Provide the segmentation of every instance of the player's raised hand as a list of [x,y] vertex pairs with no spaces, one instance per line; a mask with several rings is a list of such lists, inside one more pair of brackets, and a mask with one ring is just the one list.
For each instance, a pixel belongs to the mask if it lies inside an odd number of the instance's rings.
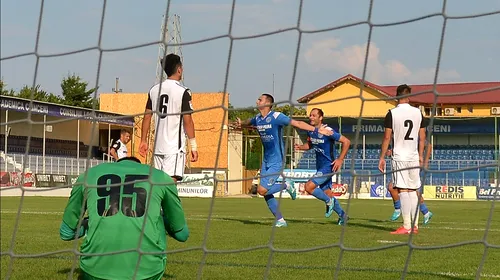
[[300,145],[298,144],[294,144],[294,149],[295,151],[299,151],[300,149]]
[[343,160],[341,159],[336,159],[332,164],[333,168],[332,166],[332,171],[336,172],[339,171],[343,164]]
[[148,143],[144,142],[141,141],[140,145],[139,146],[139,154],[144,157],[146,156],[148,148]]
[[379,162],[378,168],[381,173],[385,173],[384,172],[386,166],[386,162],[385,159],[380,159]]
[[324,125],[322,125],[318,130],[319,133],[326,136],[331,136],[333,134],[333,130],[329,128],[328,129],[326,124]]
[[230,127],[234,129],[238,129],[241,128],[241,119],[239,118],[238,117],[236,121],[230,123]]
[[198,159],[198,152],[196,151],[191,151],[191,162],[196,162]]

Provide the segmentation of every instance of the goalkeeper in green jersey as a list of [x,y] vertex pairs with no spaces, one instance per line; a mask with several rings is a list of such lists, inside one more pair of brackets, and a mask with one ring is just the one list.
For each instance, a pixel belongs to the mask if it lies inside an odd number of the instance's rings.
[[[148,279],[152,280],[161,279],[166,268],[166,261],[167,233],[178,241],[183,242],[188,239],[189,233],[180,199],[179,198],[175,182],[164,172],[141,163],[135,157],[127,157],[111,163],[103,163],[87,170],[86,174],[80,175],[73,187],[71,194],[63,215],[63,219],[60,229],[60,238],[67,241],[86,236],[80,249],[81,253],[80,259],[81,279],[132,279],[135,273],[135,279]],[[82,206],[85,202],[83,210],[88,212],[88,217],[83,220],[79,229]],[[114,254],[110,253],[126,250],[129,252]]]

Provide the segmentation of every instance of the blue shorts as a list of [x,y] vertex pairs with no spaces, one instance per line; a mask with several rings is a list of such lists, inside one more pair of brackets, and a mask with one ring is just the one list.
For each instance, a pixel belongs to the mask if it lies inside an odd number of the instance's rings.
[[[333,172],[330,166],[317,170],[316,174],[309,180],[312,182],[318,187],[324,191],[330,188],[331,188],[333,181],[332,183]],[[325,174],[332,174],[327,176],[322,176]]]
[[[270,163],[262,162],[262,164],[260,174],[260,185],[265,188],[268,189],[272,187],[277,181],[281,174],[281,170],[282,164],[281,162],[275,163]],[[269,174],[274,174],[272,175],[267,175]]]

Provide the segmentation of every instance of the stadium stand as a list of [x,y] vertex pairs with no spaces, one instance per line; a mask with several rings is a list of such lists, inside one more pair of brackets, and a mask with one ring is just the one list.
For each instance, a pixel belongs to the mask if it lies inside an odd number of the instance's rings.
[[[434,149],[434,159],[430,161],[429,167],[430,171],[459,169],[494,163],[494,145],[474,145],[470,146],[462,145],[436,145]],[[359,173],[376,175],[381,173],[378,170],[378,159],[380,152],[380,145],[374,144],[367,144],[365,151],[365,159],[363,159],[363,149],[362,145],[358,145],[356,155],[352,146],[352,144],[343,166],[342,181],[348,183],[353,177],[345,170],[350,168],[354,159],[354,168]],[[428,176],[433,183],[447,185],[454,182],[466,185],[487,185],[489,181],[489,173],[495,171],[494,167],[485,167],[467,171],[448,173],[433,173]],[[302,169],[315,169],[315,158],[313,150],[302,153],[295,168]],[[383,184],[383,176],[372,177],[371,181]]]
[[[0,146],[2,163],[1,172],[29,172],[68,175],[77,175],[83,173],[87,168],[102,162],[106,159],[107,148],[121,128],[131,128],[134,124],[133,117],[102,111],[93,112],[89,109],[45,102],[35,101],[31,102],[26,99],[8,96],[2,96],[0,113],[2,121],[6,120],[9,124],[5,127],[5,133],[0,134]],[[34,124],[28,130],[25,122],[30,108],[34,108],[30,117]],[[93,131],[93,118],[95,118],[98,130]]]

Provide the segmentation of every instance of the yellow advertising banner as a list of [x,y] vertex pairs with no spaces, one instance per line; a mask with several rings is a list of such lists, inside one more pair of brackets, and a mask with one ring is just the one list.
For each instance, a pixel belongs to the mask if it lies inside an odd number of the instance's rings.
[[476,186],[437,186],[425,185],[423,195],[424,199],[440,199],[447,200],[476,199]]

